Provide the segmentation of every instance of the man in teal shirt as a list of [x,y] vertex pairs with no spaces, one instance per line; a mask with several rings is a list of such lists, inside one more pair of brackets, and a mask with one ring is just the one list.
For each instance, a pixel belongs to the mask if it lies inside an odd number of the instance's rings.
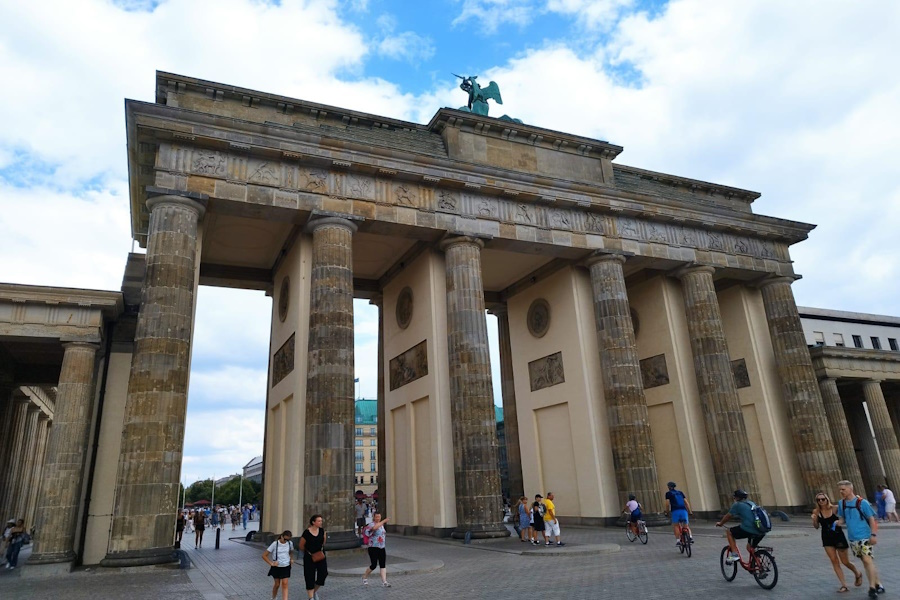
[[726,529],[726,534],[731,554],[726,559],[727,565],[739,560],[736,539],[748,539],[747,551],[758,546],[765,535],[756,525],[756,517],[753,512],[753,505],[748,499],[748,494],[740,488],[734,492],[734,502],[727,513],[715,526],[721,527],[733,518],[740,519],[740,525]]

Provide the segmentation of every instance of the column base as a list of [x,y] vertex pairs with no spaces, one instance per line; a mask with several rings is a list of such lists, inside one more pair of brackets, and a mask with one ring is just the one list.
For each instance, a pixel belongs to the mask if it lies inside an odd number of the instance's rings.
[[71,573],[74,567],[74,562],[71,561],[36,564],[32,560],[30,556],[26,564],[27,568],[17,569],[22,579],[28,579],[43,580],[50,577],[55,577],[67,575]]
[[452,539],[465,539],[467,534],[471,532],[471,539],[486,539],[508,537],[511,535],[509,529],[504,525],[499,523],[497,524],[480,524],[458,525],[451,534]]
[[68,550],[70,551],[56,552],[48,552],[34,553],[29,557],[28,562],[29,565],[38,565],[64,563],[73,563],[76,557],[75,551]]
[[354,531],[350,530],[349,531],[329,532],[327,534],[326,550],[339,550],[356,548],[361,546],[361,538],[358,537]]
[[100,561],[100,566],[107,567],[121,567],[144,566],[171,563],[179,561],[175,550],[171,547],[159,548],[112,553],[108,554],[105,558]]

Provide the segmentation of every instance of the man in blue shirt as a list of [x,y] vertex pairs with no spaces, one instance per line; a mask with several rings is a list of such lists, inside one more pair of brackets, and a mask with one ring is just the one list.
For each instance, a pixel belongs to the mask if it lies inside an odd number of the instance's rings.
[[728,513],[715,525],[721,527],[733,518],[740,519],[740,525],[725,530],[731,554],[726,558],[727,565],[739,560],[736,539],[748,539],[747,547],[748,551],[759,544],[765,535],[756,525],[756,517],[753,511],[753,505],[748,499],[748,494],[741,489],[737,489],[733,496],[735,501],[730,508]]
[[870,586],[868,593],[871,598],[875,598],[879,593],[884,593],[885,590],[880,581],[878,571],[874,561],[873,548],[877,542],[878,523],[875,512],[868,501],[855,494],[853,484],[849,481],[845,480],[838,483],[841,499],[839,503],[837,513],[839,518],[836,524],[845,528],[849,542],[850,548],[856,556],[862,560]]

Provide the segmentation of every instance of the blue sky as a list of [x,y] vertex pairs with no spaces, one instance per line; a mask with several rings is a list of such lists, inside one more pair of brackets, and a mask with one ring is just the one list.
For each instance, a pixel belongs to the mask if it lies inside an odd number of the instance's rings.
[[[118,290],[130,240],[123,98],[153,101],[156,69],[424,123],[440,106],[463,106],[466,99],[451,72],[499,82],[505,105],[491,114],[507,113],[535,125],[611,141],[624,147],[619,163],[761,191],[754,212],[819,224],[807,241],[791,249],[797,271],[805,277],[793,286],[799,304],[900,316],[900,255],[894,243],[900,221],[900,189],[893,160],[900,154],[900,74],[895,63],[900,53],[900,3],[875,0],[757,0],[748,3],[717,0],[433,0],[429,2],[257,0],[0,0],[0,216],[0,281]],[[235,472],[261,450],[270,300],[260,293],[201,288],[195,337],[183,480]],[[361,302],[357,306],[357,371],[363,396],[375,394],[375,312]]]

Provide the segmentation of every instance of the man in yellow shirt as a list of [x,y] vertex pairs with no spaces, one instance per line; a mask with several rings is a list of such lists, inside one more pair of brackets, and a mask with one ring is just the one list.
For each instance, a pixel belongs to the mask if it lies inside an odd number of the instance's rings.
[[558,520],[555,512],[554,495],[552,492],[548,492],[546,498],[542,501],[545,506],[544,523],[546,542],[548,546],[552,545],[551,537],[555,537],[557,547],[566,545],[560,541],[560,529]]

